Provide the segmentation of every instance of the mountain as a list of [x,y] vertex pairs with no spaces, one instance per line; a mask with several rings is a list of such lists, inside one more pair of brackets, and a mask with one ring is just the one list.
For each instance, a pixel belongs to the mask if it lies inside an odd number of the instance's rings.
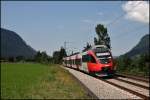
[[150,44],[149,43],[150,35],[148,34],[146,34],[146,35],[142,37],[138,44],[128,52],[125,54],[124,55],[131,58],[135,56],[137,56],[141,54],[146,54],[144,53],[149,54],[150,49],[149,46]]
[[4,58],[12,57],[23,56],[26,58],[33,58],[33,57],[36,53],[36,52],[33,48],[26,44],[26,42],[16,33],[12,31],[5,29],[1,28],[1,34],[0,32],[1,38],[1,57]]

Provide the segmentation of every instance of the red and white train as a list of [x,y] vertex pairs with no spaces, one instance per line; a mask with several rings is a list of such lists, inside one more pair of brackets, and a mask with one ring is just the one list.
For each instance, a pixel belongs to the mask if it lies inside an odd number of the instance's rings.
[[112,55],[109,49],[104,45],[96,45],[94,46],[88,50],[84,52],[74,54],[63,58],[63,65],[67,67],[73,68],[78,70],[83,71],[87,73],[92,74],[99,76],[106,76],[113,75],[114,73],[114,68]]

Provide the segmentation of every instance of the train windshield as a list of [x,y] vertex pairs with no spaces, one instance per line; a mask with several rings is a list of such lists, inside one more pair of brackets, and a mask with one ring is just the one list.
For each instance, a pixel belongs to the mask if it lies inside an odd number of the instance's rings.
[[109,63],[109,59],[111,58],[111,55],[108,48],[106,47],[99,47],[95,48],[94,52],[95,50],[95,55],[96,55],[100,62],[101,63],[105,64],[108,63]]
[[105,52],[109,52],[109,49],[105,47],[97,47],[95,50],[95,52],[104,53]]

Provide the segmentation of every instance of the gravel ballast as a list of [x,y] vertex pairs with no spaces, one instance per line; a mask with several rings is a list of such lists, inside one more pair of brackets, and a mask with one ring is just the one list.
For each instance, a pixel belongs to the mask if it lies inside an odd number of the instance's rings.
[[141,99],[141,98],[126,91],[120,89],[116,87],[105,82],[95,78],[91,76],[75,70],[73,69],[68,68],[64,67],[62,68],[65,68],[67,70],[73,75],[83,84],[94,94],[100,99]]
[[116,84],[120,84],[119,85],[124,87],[135,91],[141,94],[143,94],[147,96],[149,96],[149,90],[141,88],[142,87],[134,86],[134,85],[123,82],[113,79],[111,79],[107,80]]
[[132,79],[120,77],[117,77],[120,79],[129,81],[135,83],[145,86],[149,87],[149,83],[144,82]]

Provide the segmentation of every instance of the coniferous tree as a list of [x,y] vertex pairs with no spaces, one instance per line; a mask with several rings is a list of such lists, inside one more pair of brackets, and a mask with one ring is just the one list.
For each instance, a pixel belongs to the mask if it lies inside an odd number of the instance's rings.
[[62,47],[61,48],[59,51],[54,51],[53,54],[54,63],[61,64],[59,63],[63,63],[62,62],[63,57],[67,56],[65,49]]
[[98,24],[95,29],[98,36],[98,40],[95,36],[94,41],[95,45],[99,45],[97,44],[101,45],[105,45],[110,49],[111,48],[110,39],[110,38],[107,32],[107,28],[105,27],[103,26],[105,25],[99,24]]
[[85,46],[83,50],[82,49],[83,52],[86,51],[91,48],[91,45],[87,42],[86,48]]

